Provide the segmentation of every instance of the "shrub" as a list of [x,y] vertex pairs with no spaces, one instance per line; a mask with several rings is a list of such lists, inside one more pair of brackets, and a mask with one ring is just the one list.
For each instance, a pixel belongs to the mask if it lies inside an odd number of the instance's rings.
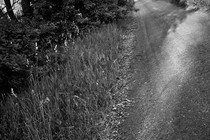
[[30,39],[27,35],[27,32],[24,27],[20,24],[15,24],[12,22],[4,21],[0,20],[0,40],[1,44],[0,51],[0,81],[0,85],[1,93],[4,92],[8,92],[13,88],[17,89],[21,86],[25,87],[27,83],[26,80],[29,76],[29,71],[30,69],[28,65],[28,61],[26,60],[30,60],[33,56],[34,57],[33,53],[35,49],[32,47]]
[[187,5],[187,0],[171,0],[172,3],[182,7],[186,7]]
[[17,92],[27,89],[29,80],[31,75],[35,74],[33,71],[36,68],[36,74],[43,75],[49,72],[54,65],[55,57],[61,60],[61,56],[60,52],[55,53],[54,47],[65,39],[61,35],[62,31],[57,27],[52,24],[47,26],[46,24],[42,25],[39,24],[39,28],[35,28],[35,27],[24,24],[23,22],[15,23],[12,21],[5,21],[1,20],[0,23],[0,43],[1,41],[0,56],[1,60],[0,61],[0,77],[1,93],[4,97],[6,95],[2,93],[9,93],[12,88]]

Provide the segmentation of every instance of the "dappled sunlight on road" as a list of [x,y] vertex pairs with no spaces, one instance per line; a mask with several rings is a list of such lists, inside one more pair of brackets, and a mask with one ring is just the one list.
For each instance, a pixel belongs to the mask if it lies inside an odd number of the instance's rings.
[[163,43],[161,48],[161,52],[158,57],[159,65],[154,70],[154,75],[155,87],[154,91],[155,103],[153,107],[147,112],[149,112],[143,124],[143,126],[139,134],[139,140],[156,140],[158,136],[162,133],[168,134],[173,131],[171,124],[173,120],[173,111],[178,101],[175,99],[178,95],[178,91],[183,82],[185,82],[190,75],[190,68],[193,67],[194,60],[194,56],[191,55],[190,51],[197,45],[201,42],[203,38],[203,34],[204,30],[201,23],[203,19],[207,18],[207,14],[200,12],[195,12],[195,13],[187,16],[183,22],[177,21],[171,27],[168,31],[168,34],[165,39]]
[[187,140],[198,140],[199,136],[203,137],[206,132],[210,132],[205,128],[210,128],[208,124],[209,117],[204,112],[203,114],[197,110],[202,110],[203,113],[202,104],[208,112],[210,103],[205,106],[203,102],[207,100],[206,98],[210,91],[207,74],[209,75],[209,43],[210,45],[209,37],[210,33],[207,28],[210,26],[210,19],[207,13],[199,11],[187,11],[171,4],[165,0],[140,0],[136,3],[136,7],[140,10],[134,14],[137,26],[136,33],[136,44],[134,62],[133,66],[135,73],[134,81],[131,86],[131,97],[135,102],[133,106],[129,108],[129,116],[125,122],[125,126],[123,132],[127,134],[124,140],[176,140],[180,139]]
[[[189,53],[191,49],[202,41],[203,37],[203,34],[204,30],[201,23],[200,23],[205,16],[207,16],[208,15],[200,12],[197,12],[192,15],[187,16],[186,20],[182,23],[176,26],[175,30],[170,29],[175,27],[172,26],[169,30],[169,32],[164,42],[163,43],[161,53],[162,51],[160,62],[160,73],[157,78],[158,79],[157,86],[160,90],[157,91],[159,94],[164,87],[158,84],[162,83],[159,81],[163,81],[163,85],[166,85],[174,76],[178,76],[183,75],[181,76],[186,77],[189,71],[188,70],[190,66],[192,66],[191,62],[193,62],[193,56]],[[184,75],[181,73],[185,72],[184,73]]]

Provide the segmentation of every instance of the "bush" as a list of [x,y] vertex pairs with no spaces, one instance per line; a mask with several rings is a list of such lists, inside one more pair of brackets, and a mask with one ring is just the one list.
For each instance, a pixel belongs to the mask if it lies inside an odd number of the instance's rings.
[[[56,53],[54,48],[57,44],[61,44],[64,40],[62,36],[61,36],[63,31],[57,27],[52,24],[48,25],[44,24],[44,25],[39,24],[39,28],[36,28],[31,25],[31,23],[28,25],[23,22],[15,23],[11,21],[6,21],[0,20],[0,43],[1,41],[0,56],[1,60],[0,61],[0,87],[2,96],[6,96],[6,94],[10,92],[12,88],[17,92],[27,89],[30,78],[33,74],[37,74],[40,76],[47,74],[54,65],[55,57],[59,58],[59,61],[61,56],[60,52]],[[34,69],[36,69],[36,73],[33,73]]]
[[34,49],[31,43],[32,43],[30,39],[27,35],[27,32],[24,27],[20,24],[14,24],[13,22],[3,21],[1,19],[0,24],[0,40],[1,44],[0,51],[0,65],[0,85],[1,93],[10,92],[11,88],[15,88],[16,89],[20,87],[22,88],[26,86],[27,82],[26,83],[28,76],[29,78],[29,73],[30,69],[28,64],[28,60],[32,59],[34,56]]
[[179,6],[184,7],[188,6],[187,5],[187,0],[171,0],[172,3]]

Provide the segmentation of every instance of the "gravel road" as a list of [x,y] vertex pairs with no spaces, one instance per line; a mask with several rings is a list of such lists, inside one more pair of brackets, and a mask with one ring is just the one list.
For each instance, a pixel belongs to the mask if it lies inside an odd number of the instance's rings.
[[133,59],[132,67],[135,71],[135,75],[129,91],[129,97],[135,100],[134,105],[128,108],[129,115],[123,124],[121,132],[126,135],[122,139],[129,140],[210,140],[210,38],[210,17],[207,13],[200,11],[192,12],[188,12],[183,9],[174,6],[165,0],[166,1],[156,0],[140,0],[136,2],[136,8],[141,9],[134,14],[136,25],[135,37],[136,43],[134,50],[135,56]]

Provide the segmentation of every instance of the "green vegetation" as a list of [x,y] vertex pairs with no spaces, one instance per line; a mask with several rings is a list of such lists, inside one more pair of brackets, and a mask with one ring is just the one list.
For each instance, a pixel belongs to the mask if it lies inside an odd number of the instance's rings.
[[188,6],[187,5],[187,0],[171,0],[171,4],[172,3],[179,6],[184,7]]
[[194,6],[198,8],[205,8],[209,9],[210,5],[210,1],[208,0],[171,0],[172,3],[183,7],[190,6]]
[[124,108],[128,103],[126,92],[123,92],[126,83],[123,80],[122,66],[120,62],[122,58],[123,48],[122,32],[115,26],[110,25],[100,30],[89,35],[82,39],[78,39],[74,42],[69,42],[63,55],[65,55],[66,61],[65,65],[54,68],[52,73],[41,78],[34,77],[29,89],[27,93],[21,96],[15,97],[15,95],[11,96],[6,102],[1,102],[0,131],[0,139],[19,139],[23,140],[31,139],[35,140],[44,139],[58,139],[56,140],[65,139],[74,140],[91,139],[113,139],[118,136],[117,128],[124,116]]
[[191,3],[197,6],[200,7],[208,8],[209,10],[210,6],[210,1],[208,0],[192,0],[189,2],[194,1]]
[[[9,0],[5,0],[7,12],[5,14],[4,10],[0,10],[0,39],[1,45],[0,52],[0,91],[3,98],[9,93],[12,87],[18,94],[20,91],[27,90],[30,77],[37,73],[41,77],[50,73],[56,64],[64,64],[66,61],[63,54],[64,47],[66,42],[89,33],[95,29],[100,27],[105,24],[112,23],[126,16],[128,12],[132,10],[133,2],[132,0],[100,0],[102,1],[94,0],[70,0],[66,1],[48,0],[23,0],[19,2],[22,8],[22,13],[16,16],[11,8],[11,4]],[[55,54],[55,47],[58,52]],[[54,62],[57,58],[57,63]]]
[[123,18],[133,9],[133,0],[71,0],[67,1],[47,0],[23,0],[19,2],[23,10],[17,15],[11,8],[11,4],[8,0],[4,0],[6,6],[6,10],[0,10],[0,97],[0,139],[4,140],[38,140],[42,139],[55,140],[98,140],[115,139],[119,138],[118,127],[122,122],[125,115],[124,108],[131,102],[127,99],[126,88],[126,80],[127,70],[124,62],[128,55],[124,58],[126,50],[129,46],[124,45],[126,32],[114,23]]

